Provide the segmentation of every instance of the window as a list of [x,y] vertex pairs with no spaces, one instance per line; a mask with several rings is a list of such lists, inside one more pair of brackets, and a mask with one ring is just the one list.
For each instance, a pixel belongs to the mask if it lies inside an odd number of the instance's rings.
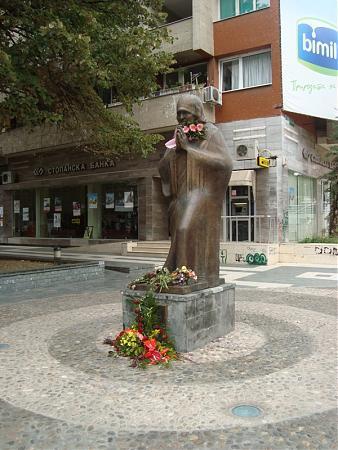
[[271,51],[265,52],[258,53],[227,60],[221,62],[221,68],[222,92],[227,91],[252,87],[269,84],[271,84],[272,77],[271,62]]
[[207,74],[207,63],[201,63],[203,64],[192,65],[194,66],[181,67],[170,73],[164,74],[164,79],[163,81],[164,89],[172,88],[177,86],[189,84],[206,84],[208,75]]
[[270,0],[220,0],[220,19],[223,19],[233,17],[242,14],[265,8],[270,6]]

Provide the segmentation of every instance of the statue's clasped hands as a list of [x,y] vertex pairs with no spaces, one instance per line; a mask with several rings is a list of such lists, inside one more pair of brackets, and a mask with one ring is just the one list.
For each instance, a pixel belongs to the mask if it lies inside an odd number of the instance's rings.
[[176,138],[176,150],[180,150],[182,149],[186,150],[188,145],[188,138],[186,133],[184,133],[183,128],[182,126],[178,126],[176,129],[176,134],[175,132]]

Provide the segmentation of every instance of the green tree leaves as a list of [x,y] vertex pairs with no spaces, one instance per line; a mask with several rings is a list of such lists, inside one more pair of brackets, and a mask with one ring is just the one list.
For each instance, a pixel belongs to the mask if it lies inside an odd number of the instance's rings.
[[115,98],[130,112],[133,104],[156,88],[156,75],[167,70],[171,62],[171,56],[159,50],[162,42],[169,39],[166,28],[162,27],[164,16],[161,12],[162,0],[0,0],[0,99],[0,121],[15,117],[20,123],[36,126],[47,121],[83,131],[83,138],[88,148],[108,153],[116,157],[125,153],[147,154],[158,140],[158,136],[143,134],[133,120],[108,111],[97,93],[99,89],[114,87]]

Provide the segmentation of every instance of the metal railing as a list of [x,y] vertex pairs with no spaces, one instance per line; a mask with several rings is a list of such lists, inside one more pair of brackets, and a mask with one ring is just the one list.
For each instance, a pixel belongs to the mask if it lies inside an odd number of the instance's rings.
[[241,215],[239,216],[222,216],[221,231],[221,241],[240,242],[250,242],[273,243],[278,242],[278,224],[276,216],[264,215],[257,215],[245,216]]

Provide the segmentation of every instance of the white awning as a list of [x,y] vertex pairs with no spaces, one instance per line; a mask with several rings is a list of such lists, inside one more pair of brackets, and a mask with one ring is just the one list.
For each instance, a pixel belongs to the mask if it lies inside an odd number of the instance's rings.
[[233,171],[231,177],[229,184],[231,186],[253,186],[253,185],[255,181],[255,171],[253,170],[236,170],[238,171]]
[[232,172],[231,178],[229,182],[229,186],[252,186],[253,193],[254,199],[255,197],[256,191],[255,193],[256,178],[256,174],[255,170],[238,170]]

